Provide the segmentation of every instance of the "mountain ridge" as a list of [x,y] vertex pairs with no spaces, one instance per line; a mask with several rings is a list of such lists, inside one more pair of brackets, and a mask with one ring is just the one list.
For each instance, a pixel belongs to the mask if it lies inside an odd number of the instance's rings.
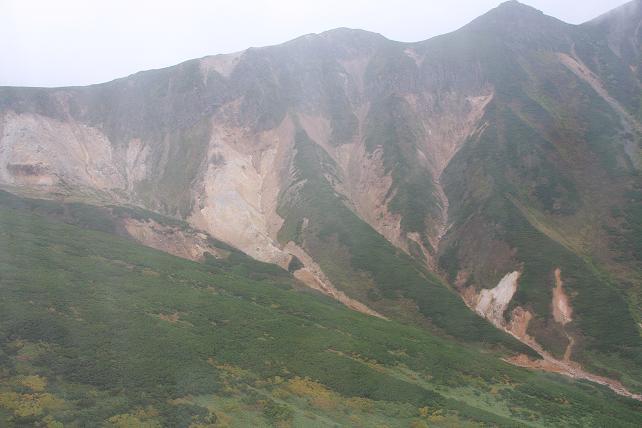
[[[287,268],[298,262],[294,275],[311,287],[361,303],[368,311],[435,329],[461,340],[485,340],[511,348],[510,339],[489,325],[541,347],[562,362],[571,357],[591,371],[615,375],[639,392],[640,312],[635,227],[640,164],[639,107],[640,76],[590,24],[568,25],[520,3],[509,1],[457,31],[416,43],[394,42],[374,33],[341,29],[295,39],[280,45],[207,57],[89,87],[55,88],[0,88],[0,182],[10,190],[52,197],[135,205],[181,219],[261,261]],[[560,273],[575,318],[564,324],[554,317],[556,272]],[[520,273],[508,300],[487,305],[488,294],[513,272]],[[618,326],[607,323],[605,306],[591,304],[596,298],[617,315]],[[506,20],[527,30],[516,35],[500,24]]]
[[103,82],[94,83],[89,85],[76,85],[47,87],[33,86],[0,86],[0,88],[29,88],[47,90],[83,88],[107,84],[133,77],[141,73],[161,71],[195,61],[218,56],[233,56],[241,54],[249,50],[257,50],[279,46],[312,36],[326,36],[336,32],[342,33],[347,31],[364,34],[394,43],[411,45],[424,43],[436,38],[440,38],[456,32],[485,17],[502,14],[502,12],[511,12],[520,15],[540,16],[560,22],[568,26],[586,26],[608,18],[620,11],[628,10],[639,7],[639,0],[632,0],[597,17],[580,24],[570,24],[545,14],[540,10],[516,0],[507,0],[479,17],[457,29],[417,41],[405,42],[388,38],[379,33],[364,29],[348,27],[339,27],[326,30],[319,33],[311,33],[304,35],[272,45],[249,47],[240,51],[224,53],[213,53],[197,58],[188,59],[177,64],[151,69],[138,71],[131,74]]

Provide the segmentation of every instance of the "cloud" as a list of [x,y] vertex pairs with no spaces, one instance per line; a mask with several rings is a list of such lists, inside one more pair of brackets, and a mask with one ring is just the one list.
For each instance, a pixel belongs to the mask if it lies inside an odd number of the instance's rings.
[[[79,0],[0,0],[0,85],[48,86],[81,85],[106,81],[142,70],[167,66],[189,59],[212,54],[238,51],[251,46],[261,46],[280,43],[301,35],[343,26],[379,32],[389,38],[402,41],[417,41],[454,30],[497,5],[498,0],[384,0],[380,1],[352,0],[297,1],[291,0],[154,0],[119,0],[101,1]],[[612,0],[531,0],[531,5],[568,22],[579,23],[617,6]]]

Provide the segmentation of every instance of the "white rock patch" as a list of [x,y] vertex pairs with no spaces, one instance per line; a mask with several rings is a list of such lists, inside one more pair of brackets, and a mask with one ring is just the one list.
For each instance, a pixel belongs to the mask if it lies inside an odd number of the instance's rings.
[[480,292],[475,307],[476,312],[490,321],[497,326],[503,326],[505,322],[503,315],[517,289],[517,282],[520,276],[520,272],[515,271],[504,276],[495,288],[491,289],[485,289]]
[[126,180],[117,168],[112,146],[109,140],[99,129],[71,121],[63,122],[47,117],[35,114],[16,114],[10,112],[1,117],[3,132],[0,136],[0,183],[21,186],[28,188],[37,187],[51,187],[63,183],[77,187],[103,190],[126,189]]

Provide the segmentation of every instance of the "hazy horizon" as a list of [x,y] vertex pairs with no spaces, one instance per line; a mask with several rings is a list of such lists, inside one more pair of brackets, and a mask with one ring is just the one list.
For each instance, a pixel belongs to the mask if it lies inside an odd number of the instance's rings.
[[[453,31],[500,4],[499,0],[454,0],[447,2],[407,0],[372,2],[357,0],[348,3],[334,0],[301,4],[292,0],[223,2],[198,0],[172,1],[140,1],[135,3],[119,0],[106,3],[76,0],[52,2],[32,0],[0,0],[0,54],[4,60],[0,71],[0,86],[36,86],[51,87],[95,84],[126,76],[139,71],[170,66],[194,58],[243,50],[250,47],[279,44],[305,34],[321,32],[340,27],[356,28],[379,33],[390,39],[407,42],[419,41]],[[579,24],[598,16],[628,1],[598,0],[573,1],[533,0],[523,2],[568,23]]]

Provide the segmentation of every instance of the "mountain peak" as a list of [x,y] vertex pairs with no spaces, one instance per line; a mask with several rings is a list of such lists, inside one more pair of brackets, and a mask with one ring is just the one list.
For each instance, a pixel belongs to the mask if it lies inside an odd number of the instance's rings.
[[364,30],[341,27],[318,33],[312,33],[299,37],[279,46],[298,49],[302,49],[306,52],[318,55],[321,50],[328,52],[332,52],[340,57],[351,56],[355,54],[372,52],[389,41],[381,34]]
[[495,8],[483,15],[473,22],[478,21],[512,20],[516,19],[520,20],[527,19],[540,19],[544,18],[553,19],[543,14],[543,12],[535,8],[515,0],[510,0],[500,4]]
[[525,37],[530,39],[532,34],[539,34],[543,36],[550,35],[551,32],[555,33],[561,28],[569,25],[553,17],[546,15],[541,11],[533,7],[519,2],[515,0],[510,0],[500,4],[500,5],[474,20],[463,28],[469,30],[487,32],[497,34],[506,39],[513,40],[521,39]]
[[509,8],[515,10],[523,9],[538,10],[530,6],[520,2],[516,0],[508,0],[503,2],[496,7],[496,9],[507,9]]
[[346,27],[340,27],[328,30],[321,33],[318,35],[325,37],[338,37],[355,36],[373,38],[385,38],[381,34],[365,30]]
[[600,34],[605,37],[611,50],[626,61],[630,67],[635,67],[639,61],[640,57],[640,48],[639,27],[642,20],[642,0],[635,0],[624,4],[592,20],[581,25],[595,33],[593,34]]
[[381,34],[364,30],[344,27],[341,27],[320,33],[319,36],[329,42],[364,47],[372,47],[388,40]]
[[642,17],[642,0],[632,0],[601,15],[587,22],[588,25],[621,25],[624,23],[628,22],[636,25]]

